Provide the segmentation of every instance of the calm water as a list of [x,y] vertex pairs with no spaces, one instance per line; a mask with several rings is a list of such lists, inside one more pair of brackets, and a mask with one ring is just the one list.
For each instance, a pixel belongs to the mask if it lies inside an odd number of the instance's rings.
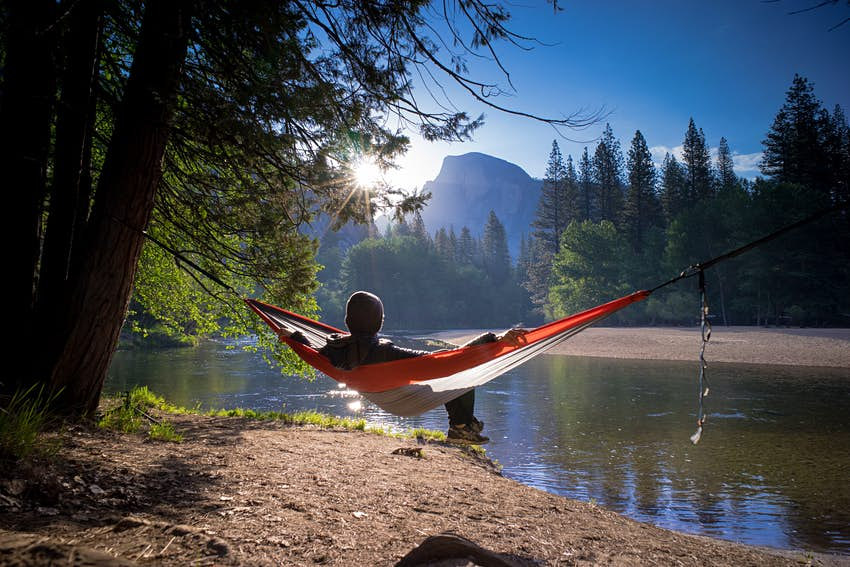
[[[589,500],[638,520],[668,528],[756,545],[850,554],[850,370],[712,364],[708,370],[713,393],[706,401],[709,420],[701,442],[695,447],[687,439],[695,430],[696,363],[625,361],[544,355],[478,389],[476,411],[491,439],[487,454],[504,466],[503,474],[526,484],[572,498]],[[117,353],[106,387],[108,393],[124,391],[135,385],[146,385],[177,405],[295,411],[309,408],[338,415],[357,415],[395,427],[446,428],[446,415],[442,408],[413,419],[396,418],[365,402],[358,412],[351,409],[359,399],[324,376],[314,382],[282,377],[256,354],[226,349],[224,343],[208,343],[198,348],[150,352],[124,351]]]

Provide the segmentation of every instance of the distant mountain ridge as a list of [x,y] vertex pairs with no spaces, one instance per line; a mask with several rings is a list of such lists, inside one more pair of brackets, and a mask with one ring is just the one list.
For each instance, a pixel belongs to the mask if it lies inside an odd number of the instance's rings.
[[481,153],[474,152],[465,154],[445,157],[437,178],[424,184],[423,190],[433,194],[422,214],[427,230],[433,235],[440,227],[453,228],[457,236],[465,225],[474,235],[480,237],[491,209],[505,226],[512,258],[516,259],[522,236],[530,233],[530,225],[534,219],[540,196],[542,181],[531,177],[522,168],[505,160]]

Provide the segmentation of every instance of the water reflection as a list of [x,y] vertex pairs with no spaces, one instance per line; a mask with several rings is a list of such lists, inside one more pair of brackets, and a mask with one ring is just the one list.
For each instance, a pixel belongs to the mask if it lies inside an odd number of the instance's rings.
[[[847,370],[711,364],[712,395],[707,399],[708,425],[700,444],[694,447],[688,440],[695,427],[697,366],[692,363],[667,363],[542,356],[479,389],[476,412],[487,423],[488,454],[504,466],[504,474],[521,482],[569,497],[591,501],[639,520],[674,529],[753,544],[850,553],[850,488],[845,480],[850,466],[850,426],[846,418],[850,409],[850,374]],[[447,418],[442,408],[409,420],[388,415],[324,376],[312,382],[283,377],[265,365],[260,356],[211,343],[198,349],[149,352],[118,352],[106,387],[110,393],[143,383],[178,405],[293,411],[311,409],[342,415],[355,415],[396,428],[445,428]]]

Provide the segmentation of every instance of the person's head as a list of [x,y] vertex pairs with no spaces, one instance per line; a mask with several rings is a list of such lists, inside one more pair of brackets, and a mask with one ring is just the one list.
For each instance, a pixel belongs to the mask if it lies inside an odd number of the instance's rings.
[[350,332],[354,335],[374,335],[378,333],[383,325],[384,315],[383,305],[379,297],[371,293],[363,291],[357,291],[350,296],[346,305],[346,311],[345,322]]

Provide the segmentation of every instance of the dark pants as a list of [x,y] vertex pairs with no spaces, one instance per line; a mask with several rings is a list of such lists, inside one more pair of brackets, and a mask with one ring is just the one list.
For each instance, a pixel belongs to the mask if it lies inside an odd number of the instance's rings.
[[471,425],[474,420],[474,410],[475,390],[473,389],[468,392],[446,403],[445,407],[448,413],[449,421],[449,426],[452,427],[459,425]]

